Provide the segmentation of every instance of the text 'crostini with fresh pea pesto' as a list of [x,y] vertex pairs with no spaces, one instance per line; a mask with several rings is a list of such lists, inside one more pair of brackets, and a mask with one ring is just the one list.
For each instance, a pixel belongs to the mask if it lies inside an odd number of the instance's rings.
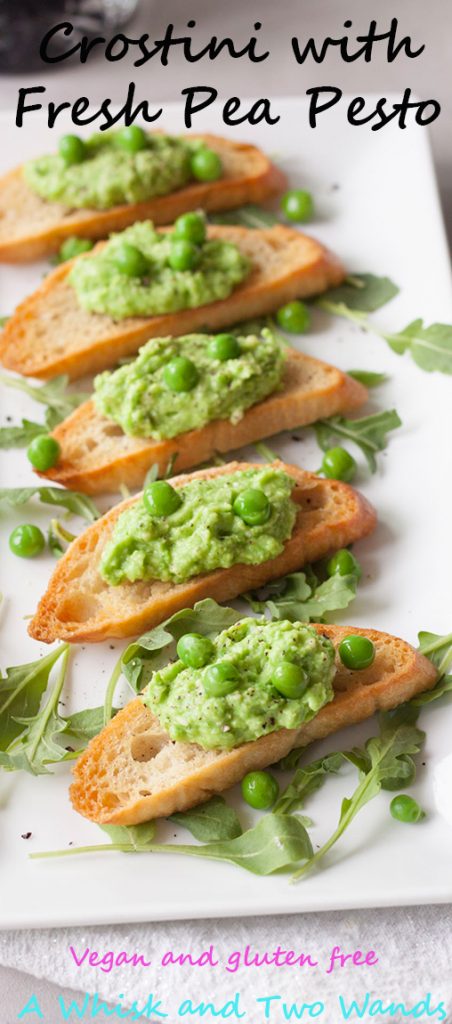
[[198,208],[211,212],[236,208],[244,204],[265,202],[283,191],[287,180],[262,151],[253,146],[212,135],[171,136],[156,132],[146,132],[135,124],[117,131],[98,133],[85,140],[75,135],[61,137],[57,153],[36,158],[10,172],[0,179],[0,262],[20,263],[38,259],[57,251],[63,242],[73,236],[97,240],[138,221],[150,218],[157,224],[169,224],[186,211]]
[[107,638],[132,636],[158,623],[176,611],[205,597],[228,600],[317,560],[369,534],[376,524],[375,511],[359,493],[343,482],[323,478],[278,461],[269,465],[236,462],[149,484],[142,495],[120,503],[73,541],[54,571],[48,587],[29,626],[30,635],[49,644],[55,640],[99,642]]
[[[434,685],[438,675],[433,665],[404,641],[382,632],[339,626],[241,617],[231,610],[232,624],[213,637],[184,632],[184,621],[175,622],[171,633],[179,641],[164,650],[168,661],[173,654],[179,659],[154,669],[150,644],[144,691],[114,717],[90,743],[75,765],[71,796],[75,810],[99,824],[135,825],[147,820],[187,810],[243,780],[249,784],[259,782],[259,771],[283,759],[289,752],[367,718],[377,711],[388,711]],[[266,795],[255,790],[243,794],[254,807],[266,809]]]
[[164,475],[170,463],[173,470],[182,471],[208,461],[218,453],[225,453],[285,430],[306,425],[322,418],[356,409],[367,400],[367,391],[362,384],[335,368],[282,344],[274,332],[266,328],[259,331],[245,330],[240,333],[212,335],[194,334],[179,338],[159,338],[148,341],[135,360],[111,372],[107,371],[95,378],[93,398],[80,406],[53,431],[51,456],[40,474],[50,480],[90,494],[117,491],[121,485],[140,487],[150,466],[158,466],[159,475]]
[[155,230],[151,221],[140,222],[51,271],[37,290],[20,304],[5,326],[0,339],[0,359],[6,368],[45,379],[64,372],[72,378],[109,368],[121,359],[133,355],[150,338],[187,335],[199,331],[215,332],[243,321],[269,314],[292,300],[313,296],[342,281],[345,273],[339,261],[315,240],[291,228],[279,225],[263,230],[232,226],[207,226],[203,215],[195,212],[179,218],[173,228]]

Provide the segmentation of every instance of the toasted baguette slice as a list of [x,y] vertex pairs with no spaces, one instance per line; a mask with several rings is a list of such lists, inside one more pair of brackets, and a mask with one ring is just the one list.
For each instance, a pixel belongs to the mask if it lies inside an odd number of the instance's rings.
[[[120,514],[138,498],[131,498],[117,505],[75,540],[58,563],[48,587],[29,626],[30,636],[48,643],[58,639],[74,642],[92,642],[135,635],[158,624],[178,610],[207,597],[225,601],[297,569],[363,537],[375,527],[375,512],[362,496],[342,482],[322,479],[297,467],[277,462],[274,466],[285,470],[297,482],[291,497],[300,507],[292,534],[280,555],[259,565],[237,565],[196,576],[181,584],[153,580],[109,586],[100,576],[98,568],[102,552]],[[251,468],[262,468],[262,464],[230,463],[223,466],[202,470],[173,478],[171,483],[176,488],[196,479],[207,479]]]
[[207,237],[234,242],[249,258],[253,266],[250,274],[227,299],[170,314],[147,317],[136,317],[115,321],[108,316],[88,312],[78,305],[76,294],[67,279],[73,261],[68,261],[49,274],[38,289],[20,304],[5,326],[0,339],[0,359],[5,367],[23,374],[46,378],[64,372],[73,378],[109,367],[121,358],[135,353],[142,343],[153,337],[185,335],[200,330],[215,330],[243,320],[265,315],[291,299],[314,295],[341,281],[345,274],[338,261],[316,241],[290,228],[279,225],[264,231],[231,226],[210,226]]
[[375,645],[376,655],[372,666],[364,670],[350,672],[336,657],[335,697],[311,721],[294,730],[280,730],[230,751],[206,751],[194,744],[171,741],[152,712],[137,698],[124,708],[92,741],[76,763],[70,795],[75,809],[86,817],[99,823],[130,825],[182,811],[205,801],[240,781],[248,771],[264,768],[278,761],[294,748],[306,745],[340,729],[361,722],[377,711],[391,709],[434,685],[437,674],[432,664],[404,641],[385,633],[344,626],[315,625],[315,629],[330,638],[337,649],[343,637],[351,632],[369,637]]
[[197,136],[222,157],[223,175],[219,180],[211,182],[194,182],[165,196],[155,197],[137,204],[125,204],[105,210],[85,209],[70,209],[61,204],[42,199],[28,187],[21,167],[16,168],[0,179],[0,262],[19,263],[38,259],[58,250],[65,238],[75,235],[95,239],[105,238],[110,232],[122,230],[136,221],[151,219],[158,225],[172,223],[180,214],[199,207],[209,212],[234,208],[246,203],[259,203],[269,199],[284,189],[287,179],[258,148],[253,146],[232,141],[212,135]]
[[235,425],[228,420],[212,421],[204,426],[167,440],[142,439],[125,435],[120,426],[97,411],[94,401],[85,402],[54,430],[53,435],[59,443],[61,452],[57,465],[40,475],[69,487],[91,494],[117,491],[122,483],[134,489],[140,486],[149,467],[156,463],[163,475],[171,457],[175,458],[173,465],[179,472],[209,460],[217,452],[227,452],[279,432],[314,422],[318,419],[357,408],[367,399],[367,391],[362,385],[336,368],[290,349],[285,362],[283,389],[248,409],[241,420]]

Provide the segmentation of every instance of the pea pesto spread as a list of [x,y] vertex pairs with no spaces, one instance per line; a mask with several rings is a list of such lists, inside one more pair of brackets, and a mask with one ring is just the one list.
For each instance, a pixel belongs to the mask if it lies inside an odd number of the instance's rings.
[[227,298],[233,290],[249,273],[250,263],[235,244],[218,239],[204,240],[198,245],[178,236],[175,230],[158,234],[151,221],[138,223],[115,235],[99,251],[75,261],[68,278],[76,293],[79,304],[88,311],[107,315],[118,320],[130,317],[163,314],[196,307]]
[[[197,172],[205,154],[211,154],[211,178],[221,176],[221,161],[212,151],[196,142],[154,133],[149,135],[136,125],[122,130],[95,134],[85,141],[77,136],[65,136],[60,141],[58,153],[40,157],[25,164],[24,175],[29,188],[44,200],[60,203],[71,208],[108,209],[117,205],[138,203],[173,192],[200,176]],[[213,174],[215,156],[217,160],[217,173]]]
[[[152,339],[142,348],[136,359],[112,372],[107,371],[96,377],[94,400],[98,412],[120,425],[126,435],[144,438],[166,439],[199,428],[216,419],[227,419],[236,424],[247,408],[261,401],[280,386],[284,362],[284,357],[280,343],[270,330],[264,329],[261,336],[206,335],[194,334],[182,337]],[[177,367],[185,369],[185,377],[171,379]]]
[[[143,695],[144,703],[150,707],[173,741],[185,741],[197,744],[205,749],[232,748],[261,737],[280,729],[294,729],[313,718],[324,705],[333,699],[334,651],[332,643],[306,624],[284,620],[274,621],[249,618],[241,620],[219,634],[210,644],[210,656],[202,668],[189,667],[181,659],[154,673]],[[289,675],[299,680],[296,696],[290,697],[281,692],[285,687],[280,681],[283,666]],[[229,692],[215,695],[210,682],[212,676],[227,675],[230,679]]]
[[120,515],[102,555],[99,568],[101,576],[112,586],[128,581],[156,579],[180,583],[200,574],[241,563],[258,564],[278,556],[292,532],[298,508],[290,498],[295,481],[282,470],[266,467],[222,474],[216,477],[193,480],[176,490],[167,481],[156,481],[146,488],[143,495]]

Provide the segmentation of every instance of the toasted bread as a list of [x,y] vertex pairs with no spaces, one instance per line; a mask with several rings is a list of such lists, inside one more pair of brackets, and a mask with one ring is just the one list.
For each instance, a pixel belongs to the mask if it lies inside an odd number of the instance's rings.
[[59,203],[46,201],[33,192],[28,186],[20,166],[0,179],[0,262],[17,263],[35,260],[57,251],[66,237],[75,236],[96,239],[105,238],[113,231],[120,231],[136,221],[151,219],[158,225],[172,223],[180,214],[199,207],[209,212],[230,209],[249,203],[262,203],[284,190],[286,178],[259,149],[247,144],[235,142],[212,135],[197,136],[222,157],[223,175],[219,180],[208,182],[194,182],[165,196],[155,197],[137,204],[125,204],[105,210],[85,209],[70,209]]
[[[300,507],[294,528],[280,555],[269,561],[256,565],[240,564],[200,575],[180,584],[152,580],[109,586],[98,571],[101,554],[120,514],[138,498],[131,498],[117,505],[75,540],[58,563],[29,627],[30,636],[48,643],[58,639],[74,642],[93,642],[134,635],[154,626],[178,610],[207,597],[222,601],[231,599],[246,591],[263,585],[364,536],[375,527],[376,513],[363,497],[349,486],[339,481],[322,479],[297,467],[274,462],[297,481],[291,497]],[[173,487],[180,487],[194,479],[206,479],[258,466],[247,463],[228,464],[172,478]]]
[[226,299],[195,308],[164,315],[133,317],[118,321],[104,315],[90,313],[79,306],[75,291],[67,281],[73,260],[61,265],[46,277],[40,287],[20,304],[6,324],[0,338],[0,360],[6,368],[44,379],[64,372],[73,378],[110,367],[121,358],[135,353],[141,345],[151,337],[178,336],[202,330],[215,330],[243,320],[265,315],[291,299],[314,295],[343,280],[344,271],[337,259],[315,240],[290,228],[279,225],[264,231],[231,226],[210,226],[207,237],[233,242],[249,257],[252,267],[250,274]]
[[239,423],[233,424],[228,420],[213,421],[200,428],[166,440],[133,437],[125,435],[120,426],[102,415],[91,400],[82,405],[54,430],[53,435],[60,445],[60,455],[57,464],[41,476],[69,487],[91,494],[117,491],[121,483],[133,488],[139,487],[150,465],[157,464],[162,475],[165,471],[170,459],[174,458],[173,468],[179,472],[209,460],[217,452],[227,452],[279,432],[314,422],[318,419],[356,408],[367,399],[367,391],[361,384],[335,368],[292,349],[287,353],[282,389],[248,409]]
[[337,673],[333,682],[335,697],[311,721],[294,730],[279,730],[229,751],[206,751],[194,744],[171,741],[152,712],[136,697],[94,738],[76,763],[70,795],[75,809],[86,817],[101,824],[133,825],[157,817],[164,817],[187,809],[205,801],[240,781],[246,773],[275,763],[296,747],[304,746],[342,728],[362,721],[377,711],[391,709],[434,685],[438,675],[432,664],[404,641],[385,633],[353,627],[318,624],[314,628],[331,639],[336,648],[344,637],[351,632],[369,637],[375,645],[376,658],[369,669],[350,671],[336,658]]

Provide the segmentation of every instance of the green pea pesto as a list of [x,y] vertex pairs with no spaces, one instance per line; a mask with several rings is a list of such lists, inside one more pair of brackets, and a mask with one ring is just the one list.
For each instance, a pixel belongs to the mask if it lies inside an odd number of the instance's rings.
[[[193,308],[227,298],[233,290],[247,275],[251,269],[249,260],[234,244],[220,240],[208,240],[200,246],[198,263],[192,270],[173,270],[168,262],[172,243],[172,232],[158,233],[150,221],[137,223],[118,234],[113,235],[100,251],[76,261],[70,272],[68,280],[75,290],[79,304],[90,312],[106,314],[117,320],[135,316],[147,316],[174,312],[182,309]],[[143,277],[128,277],[118,269],[114,257],[124,242],[135,247],[146,257],[148,270]]]
[[147,145],[137,152],[126,152],[118,142],[119,131],[93,134],[85,143],[85,158],[80,162],[68,165],[60,154],[46,155],[30,161],[24,167],[25,180],[30,189],[45,200],[73,208],[107,209],[117,205],[139,203],[156,196],[168,194],[185,185],[193,178],[189,163],[194,148],[180,138],[154,134],[147,135]]
[[[106,371],[95,378],[94,402],[99,412],[120,425],[125,434],[136,437],[161,439],[170,438],[201,427],[213,420],[228,419],[235,424],[241,419],[245,410],[261,401],[280,387],[284,363],[284,355],[278,339],[269,330],[264,329],[261,336],[252,335],[239,337],[240,353],[238,357],[222,361],[209,355],[209,335],[196,334],[175,338],[152,339],[142,347],[136,359],[112,372]],[[193,389],[176,394],[168,387],[164,378],[164,368],[173,359],[180,356],[188,357],[198,370],[198,381]]]
[[[313,718],[324,705],[333,699],[334,651],[332,643],[307,624],[282,620],[272,622],[262,618],[248,618],[239,621],[219,634],[214,641],[210,664],[225,660],[237,669],[238,681],[236,689],[222,697],[209,697],[204,690],[203,679],[206,668],[196,669],[185,667],[180,660],[154,673],[143,695],[144,703],[151,708],[172,740],[196,743],[204,749],[232,748],[261,737],[280,729],[294,729]],[[301,667],[308,677],[308,685],[300,698],[286,699],[274,689],[271,679],[277,665],[288,660]]]
[[[290,497],[295,481],[282,470],[265,467],[222,474],[214,478],[193,480],[177,491],[183,499],[179,508],[172,515],[158,517],[150,515],[141,497],[119,516],[111,538],[107,543],[101,558],[99,570],[103,579],[113,586],[129,581],[156,579],[179,583],[205,572],[238,564],[259,564],[277,556],[292,533],[298,508]],[[262,489],[270,502],[270,515],[264,524],[250,527],[233,510],[233,504],[238,494],[251,487]]]

